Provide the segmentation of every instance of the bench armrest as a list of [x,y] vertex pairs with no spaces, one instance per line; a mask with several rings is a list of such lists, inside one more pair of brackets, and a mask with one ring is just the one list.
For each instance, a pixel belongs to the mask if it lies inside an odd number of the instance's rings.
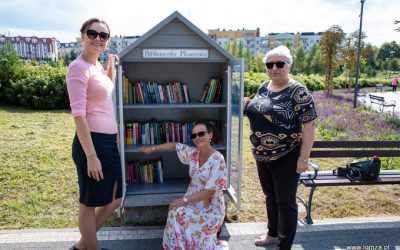
[[300,179],[309,179],[313,180],[317,178],[318,174],[318,172],[320,169],[318,165],[312,162],[309,162],[309,166],[311,166],[313,170],[313,173],[312,171],[308,171],[304,173],[303,172],[300,176]]
[[391,100],[386,102],[385,103],[385,104],[392,105],[396,105],[396,101],[395,100]]

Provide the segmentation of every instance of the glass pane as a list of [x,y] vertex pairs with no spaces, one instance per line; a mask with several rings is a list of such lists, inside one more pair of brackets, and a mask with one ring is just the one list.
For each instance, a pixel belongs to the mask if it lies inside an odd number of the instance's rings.
[[[231,110],[230,114],[231,120],[230,155],[230,175],[229,182],[231,195],[237,197],[233,197],[237,202],[236,206],[240,208],[241,176],[241,158],[242,136],[242,120],[243,116],[242,113],[241,102],[243,94],[243,80],[242,63],[242,59],[238,60],[235,60],[231,67]],[[233,190],[235,193],[231,194]]]

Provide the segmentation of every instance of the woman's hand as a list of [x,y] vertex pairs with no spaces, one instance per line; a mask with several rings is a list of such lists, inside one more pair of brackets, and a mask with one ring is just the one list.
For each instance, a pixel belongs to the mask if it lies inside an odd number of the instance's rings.
[[119,63],[119,59],[118,55],[114,54],[109,54],[108,61],[111,68],[111,66],[113,61],[116,61],[114,62]]
[[185,205],[185,201],[184,203],[183,198],[176,198],[178,199],[174,199],[170,202],[169,206],[169,210],[172,210]]
[[249,97],[244,97],[243,100],[243,107],[245,110],[247,106],[251,101],[252,99]]
[[157,151],[157,146],[147,146],[145,147],[141,147],[137,149],[139,150],[137,151],[142,152],[146,154],[150,154]]
[[101,163],[96,154],[92,154],[87,157],[87,172],[89,177],[94,179],[97,181],[103,180],[104,176],[103,175]]
[[118,56],[114,54],[110,54],[108,58],[107,66],[106,71],[107,76],[111,79],[111,81],[115,82],[116,75],[116,71],[115,68],[113,69],[114,62],[117,63],[119,62],[119,58]]
[[299,157],[297,163],[296,173],[297,172],[299,174],[307,171],[309,166],[308,164],[308,160],[303,159]]

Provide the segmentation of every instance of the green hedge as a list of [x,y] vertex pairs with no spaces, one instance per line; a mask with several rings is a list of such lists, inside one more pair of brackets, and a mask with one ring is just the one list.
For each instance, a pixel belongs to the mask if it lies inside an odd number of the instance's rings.
[[[28,64],[23,67],[22,77],[14,81],[10,80],[13,83],[5,89],[1,90],[2,102],[32,109],[60,109],[69,108],[69,102],[67,92],[65,77],[67,67],[36,66]],[[244,72],[244,95],[249,96],[253,95],[257,92],[259,85],[269,79],[266,73]],[[312,91],[323,90],[324,86],[325,77],[318,75],[305,75],[300,74],[291,76],[297,81],[304,84]],[[361,87],[374,87],[378,82],[385,85],[389,84],[387,79],[369,78],[362,76],[359,82]],[[334,78],[335,88],[344,88],[346,85],[346,78],[343,76]]]
[[[244,77],[244,95],[249,96],[253,95],[257,92],[259,85],[269,79],[266,73],[245,72]],[[298,74],[290,76],[297,81],[307,86],[308,90],[314,91],[323,90],[325,85],[325,76],[317,75],[306,75]],[[359,80],[359,84],[360,88],[371,87],[375,87],[376,84],[381,84],[389,86],[390,83],[389,80],[380,78],[369,78],[365,75],[361,75],[361,77]],[[347,80],[344,76],[340,76],[333,79],[335,87],[335,89],[341,89],[347,87]]]
[[11,89],[8,90],[6,94],[9,103],[32,109],[64,109],[69,107],[69,102],[67,92],[65,76],[66,72],[66,67],[57,67],[25,65],[22,79],[12,84]]

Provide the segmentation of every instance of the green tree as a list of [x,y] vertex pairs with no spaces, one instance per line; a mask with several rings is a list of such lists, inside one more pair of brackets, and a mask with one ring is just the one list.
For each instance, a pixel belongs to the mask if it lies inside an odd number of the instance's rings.
[[292,42],[290,40],[286,40],[282,42],[282,45],[286,46],[291,52],[292,50]]
[[264,55],[260,54],[257,54],[254,59],[253,61],[252,70],[254,72],[260,72],[265,73],[266,69],[265,70],[265,65],[263,61],[263,59]]
[[399,69],[399,63],[397,59],[395,58],[394,58],[390,60],[389,63],[389,69],[393,71],[398,71]]
[[17,54],[10,45],[6,45],[0,49],[0,102],[7,103],[14,103],[15,95],[13,88],[13,84],[21,78],[23,73],[22,68],[22,62]]
[[71,50],[70,52],[66,53],[65,57],[64,58],[64,65],[67,66],[74,60],[78,57],[77,56],[75,50]]
[[345,35],[341,27],[337,25],[334,25],[326,31],[321,38],[320,45],[321,50],[323,58],[325,73],[325,86],[324,93],[331,95],[333,92],[334,87],[333,78],[333,74],[337,66],[337,61],[336,57],[339,51],[340,45]]
[[294,74],[303,73],[306,71],[306,55],[302,46],[299,46],[296,50],[294,56],[294,63],[293,61],[294,70],[292,67],[292,71]]
[[254,62],[252,52],[249,48],[246,48],[244,56],[245,65],[246,65],[248,70],[252,69],[252,66]]
[[391,58],[395,58],[400,57],[400,45],[398,44],[394,41],[390,42],[386,42],[380,47],[377,58],[381,59],[383,61]]
[[[357,62],[357,58],[359,42],[361,47],[363,46],[363,41],[366,37],[365,33],[361,33],[361,41],[359,41],[359,31],[357,30],[352,33],[347,37],[347,41],[346,45],[342,47],[342,54],[344,65],[345,71],[346,69],[347,87],[352,89],[353,77],[355,77]],[[360,59],[360,63],[361,65],[361,61]]]
[[238,52],[238,44],[236,40],[235,40],[232,45],[231,50],[231,54],[236,57],[236,56]]
[[229,39],[228,42],[226,46],[224,47],[226,51],[229,51],[227,52],[231,53],[231,44]]
[[317,47],[317,48],[311,62],[310,73],[322,75],[324,71],[323,64],[322,56],[321,51],[319,47]]
[[306,75],[312,74],[311,73],[311,65],[314,57],[317,50],[318,48],[319,50],[319,46],[316,42],[310,49],[306,56],[306,60],[305,69],[303,73]]
[[370,44],[366,44],[362,49],[361,51],[361,55],[364,59],[365,58],[367,66],[374,68],[377,66],[376,59],[377,51],[378,49]]
[[238,46],[237,55],[234,56],[238,58],[243,58],[244,56],[244,42],[241,40],[239,40],[238,43],[237,48]]

